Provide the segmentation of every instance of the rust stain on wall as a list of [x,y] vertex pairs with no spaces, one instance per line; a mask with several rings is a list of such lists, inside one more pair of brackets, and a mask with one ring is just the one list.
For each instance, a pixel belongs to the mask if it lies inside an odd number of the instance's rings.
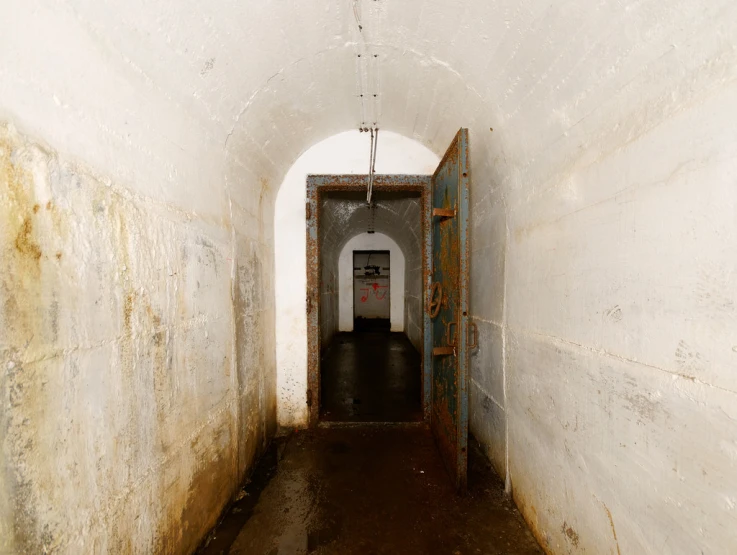
[[131,333],[131,326],[133,310],[135,295],[135,293],[127,293],[124,300],[123,315],[123,323],[125,332]]
[[14,237],[13,245],[17,254],[31,261],[33,266],[21,259],[9,260],[16,270],[32,270],[35,276],[38,268],[37,263],[42,255],[41,248],[34,236],[34,216],[38,211],[39,205],[33,202],[32,183],[32,177],[22,168],[13,163],[12,159],[13,147],[7,140],[0,140],[0,177],[3,187],[3,209],[8,228],[9,235]]
[[[235,465],[230,453],[233,439],[231,426],[226,425],[215,431],[214,436],[202,444],[197,440],[193,441],[191,452],[196,456],[195,471],[191,477],[177,476],[170,482],[164,484],[167,497],[165,505],[166,509],[157,524],[157,533],[152,552],[164,554],[193,553],[206,533],[216,524],[222,509],[232,497],[237,485],[237,475]],[[224,443],[228,446],[222,449],[216,447]]]
[[513,488],[512,493],[512,497],[516,505],[535,538],[546,554],[552,554],[552,551],[547,533],[542,530],[540,526],[537,508],[531,501],[530,503],[521,491]]
[[600,501],[606,512],[609,521],[616,547],[618,555],[621,555],[620,547],[618,541],[616,530],[611,512],[607,506],[607,505]]
[[[264,276],[269,270],[262,246],[239,253],[237,307],[239,385],[231,382],[231,341],[202,340],[203,330],[218,307],[205,306],[198,296],[200,284],[228,292],[230,276],[217,271],[223,248],[203,236],[192,237],[189,222],[152,217],[146,207],[16,135],[0,127],[0,330],[0,401],[7,410],[0,411],[5,456],[0,471],[11,478],[0,482],[0,553],[37,553],[76,550],[83,538],[85,551],[124,553],[191,553],[227,504],[254,458],[261,454],[272,425],[264,422],[267,399],[252,396],[252,377],[264,379]],[[192,250],[204,246],[214,256],[196,261]],[[93,406],[96,421],[85,420],[87,406]],[[262,183],[262,203],[267,205],[268,184]],[[64,206],[46,198],[65,194]],[[79,488],[79,496],[68,494],[70,488]]]
[[579,537],[577,532],[569,525],[564,521],[562,527],[562,531],[575,547],[578,547],[579,543]]
[[36,260],[41,259],[42,253],[39,244],[34,240],[33,233],[33,222],[30,216],[26,216],[16,236],[15,243],[15,247],[18,252],[23,255]]
[[34,234],[34,219],[36,215],[32,176],[14,161],[16,146],[6,139],[0,139],[0,210],[3,263],[0,273],[0,292],[4,300],[2,309],[3,343],[11,349],[3,353],[0,383],[2,391],[10,394],[3,402],[8,409],[2,412],[2,424],[5,431],[5,443],[8,460],[3,463],[15,467],[15,472],[5,471],[7,480],[5,495],[13,515],[12,530],[13,538],[3,538],[0,546],[21,552],[41,552],[42,546],[54,543],[55,530],[51,528],[39,531],[33,478],[23,470],[35,454],[38,417],[46,403],[46,392],[37,373],[35,365],[23,363],[25,352],[35,336],[43,329],[42,315],[36,308],[43,289],[41,277],[41,248]]

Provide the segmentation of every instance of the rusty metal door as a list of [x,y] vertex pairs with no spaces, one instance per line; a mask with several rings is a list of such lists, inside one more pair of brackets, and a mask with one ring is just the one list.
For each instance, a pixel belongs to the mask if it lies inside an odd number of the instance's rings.
[[468,386],[469,348],[475,346],[476,338],[475,329],[469,329],[468,308],[469,278],[468,220],[469,184],[468,129],[461,129],[456,135],[432,178],[432,285],[428,298],[427,309],[431,322],[432,352],[432,381],[431,426],[437,445],[447,469],[457,489],[462,492],[467,484]]

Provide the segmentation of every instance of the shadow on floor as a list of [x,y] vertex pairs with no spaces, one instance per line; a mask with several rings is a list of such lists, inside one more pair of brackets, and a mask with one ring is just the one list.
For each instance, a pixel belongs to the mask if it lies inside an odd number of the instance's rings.
[[421,393],[421,357],[404,333],[376,332],[343,332],[335,335],[322,357],[320,370],[321,378],[321,420],[347,422],[409,422],[422,420]]
[[212,536],[210,543],[199,551],[203,555],[236,554],[498,554],[517,555],[542,553],[515,507],[503,494],[503,485],[473,439],[469,443],[469,487],[467,496],[457,497],[443,468],[429,429],[423,424],[359,424],[322,427],[275,440],[268,455],[261,460],[241,500],[236,503]]
[[378,318],[370,319],[359,317],[354,318],[354,331],[359,332],[370,332],[374,331],[379,332],[389,332],[391,327],[390,319],[384,319]]

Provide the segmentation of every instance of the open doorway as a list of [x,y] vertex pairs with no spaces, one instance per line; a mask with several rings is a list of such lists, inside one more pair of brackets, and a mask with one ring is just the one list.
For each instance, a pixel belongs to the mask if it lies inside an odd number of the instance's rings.
[[320,342],[319,375],[319,418],[323,421],[368,422],[402,422],[423,420],[422,399],[422,344],[421,326],[415,323],[422,319],[423,259],[423,195],[417,190],[378,191],[370,206],[363,192],[347,190],[324,189],[317,210],[318,227],[319,311],[318,322]]
[[381,331],[390,331],[391,303],[391,284],[390,280],[391,266],[390,251],[360,251],[353,251],[353,327],[356,332]]

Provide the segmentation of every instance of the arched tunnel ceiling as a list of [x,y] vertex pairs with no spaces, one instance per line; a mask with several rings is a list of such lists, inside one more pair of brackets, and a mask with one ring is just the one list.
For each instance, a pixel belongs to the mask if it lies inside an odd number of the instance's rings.
[[336,198],[328,196],[324,198],[321,208],[321,220],[320,229],[322,246],[320,252],[332,262],[337,262],[337,257],[345,245],[350,239],[371,229],[388,236],[397,243],[404,255],[408,265],[416,265],[421,258],[421,200],[419,196],[413,196],[401,198],[383,198],[378,194],[370,209],[364,199],[340,197]]
[[[126,178],[164,182],[160,187],[211,188],[213,178],[203,172],[222,163],[234,200],[243,207],[267,184],[273,191],[298,155],[320,139],[375,118],[380,127],[417,139],[440,155],[459,126],[470,126],[474,183],[505,188],[507,206],[564,180],[649,130],[668,115],[708,91],[714,72],[728,76],[732,65],[721,44],[732,36],[734,8],[729,0],[702,2],[697,0],[550,3],[546,1],[460,0],[327,0],[320,2],[146,1],[37,1],[6,3],[8,34],[25,48],[7,48],[1,60],[8,69],[0,94],[2,105],[19,107],[16,114],[31,129],[47,128],[47,135],[99,166],[123,171],[125,152],[139,165],[137,174],[128,170]],[[181,151],[181,161],[161,149],[162,138]],[[31,69],[40,58],[52,70],[41,75]],[[361,111],[360,91],[372,98]],[[697,54],[689,46],[700,44]]]

